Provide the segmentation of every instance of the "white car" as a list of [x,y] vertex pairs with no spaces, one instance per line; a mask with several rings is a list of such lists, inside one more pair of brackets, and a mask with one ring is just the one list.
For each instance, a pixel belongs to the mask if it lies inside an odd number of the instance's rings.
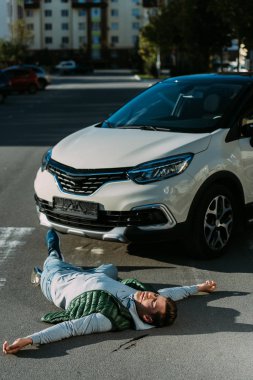
[[86,62],[86,63],[77,64],[75,61],[71,60],[67,61],[62,61],[57,65],[55,66],[55,70],[61,74],[86,74],[91,73],[93,72],[93,68],[90,64]]
[[58,63],[55,67],[55,69],[61,72],[66,72],[66,73],[70,72],[75,71],[77,67],[76,62],[72,60],[67,60],[69,61],[62,61]]
[[61,232],[110,241],[135,242],[159,241],[175,238],[185,239],[190,254],[204,258],[216,257],[222,254],[230,242],[246,211],[249,217],[253,202],[253,80],[250,76],[230,74],[203,74],[170,78],[151,87],[125,105],[103,122],[83,129],[65,138],[45,154],[35,180],[35,196],[40,223]]

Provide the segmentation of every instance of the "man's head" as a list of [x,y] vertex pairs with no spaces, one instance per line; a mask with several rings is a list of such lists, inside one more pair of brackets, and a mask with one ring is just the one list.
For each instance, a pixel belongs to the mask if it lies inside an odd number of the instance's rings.
[[138,291],[134,294],[134,298],[138,315],[144,322],[160,327],[172,324],[176,318],[177,314],[177,308],[175,302],[171,299],[165,297],[153,292],[143,291]]

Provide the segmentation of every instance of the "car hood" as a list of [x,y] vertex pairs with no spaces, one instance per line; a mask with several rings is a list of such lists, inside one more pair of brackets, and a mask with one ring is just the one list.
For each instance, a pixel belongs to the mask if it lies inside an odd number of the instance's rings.
[[195,154],[207,149],[211,138],[210,133],[195,134],[197,133],[183,133],[169,132],[151,131],[135,129],[120,129],[100,128],[92,126],[81,130],[67,137],[58,143],[53,149],[52,158],[57,161],[68,166],[78,169],[91,169],[108,168],[131,167],[152,160],[162,158],[176,154],[191,152]]

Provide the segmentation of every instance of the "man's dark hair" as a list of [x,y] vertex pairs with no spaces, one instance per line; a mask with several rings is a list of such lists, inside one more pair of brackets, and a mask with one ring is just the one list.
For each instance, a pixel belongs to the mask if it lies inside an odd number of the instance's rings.
[[177,307],[175,301],[174,302],[171,298],[167,298],[166,301],[166,306],[165,313],[161,314],[160,312],[156,312],[156,313],[152,315],[152,320],[153,318],[152,324],[156,326],[157,327],[169,326],[170,325],[174,322],[177,316]]

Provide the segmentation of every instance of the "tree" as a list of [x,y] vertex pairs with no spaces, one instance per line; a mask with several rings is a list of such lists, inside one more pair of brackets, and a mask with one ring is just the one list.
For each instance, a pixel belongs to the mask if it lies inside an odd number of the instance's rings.
[[143,30],[140,35],[139,44],[139,49],[138,51],[144,63],[144,71],[151,74],[155,75],[155,66],[156,62],[157,50],[158,45],[152,38],[155,34],[154,25],[150,24]]
[[[232,38],[237,38],[242,43],[253,45],[253,32],[252,28],[253,20],[253,0],[245,0],[242,6],[239,0],[170,0],[167,7],[161,8],[159,13],[150,19],[150,24],[145,27],[141,34],[145,41],[146,46],[150,45],[150,57],[155,46],[160,48],[162,57],[172,56],[173,58],[171,65],[175,72],[173,73],[202,72],[207,72],[210,68],[210,56],[215,54],[222,55],[223,47],[230,46]],[[145,54],[140,51],[145,60]]]
[[239,60],[240,48],[241,44],[245,44],[249,50],[253,48],[253,0],[244,0],[243,4],[238,0],[225,0],[221,1],[215,0],[217,1],[216,8],[225,22],[229,24],[230,26],[231,39],[238,39],[238,71],[239,69]]
[[28,47],[32,37],[32,32],[28,31],[25,23],[23,20],[19,20],[11,25],[11,33],[12,37],[10,41],[4,40],[0,40],[0,61],[3,65],[7,65],[24,62],[24,61],[28,54]]

